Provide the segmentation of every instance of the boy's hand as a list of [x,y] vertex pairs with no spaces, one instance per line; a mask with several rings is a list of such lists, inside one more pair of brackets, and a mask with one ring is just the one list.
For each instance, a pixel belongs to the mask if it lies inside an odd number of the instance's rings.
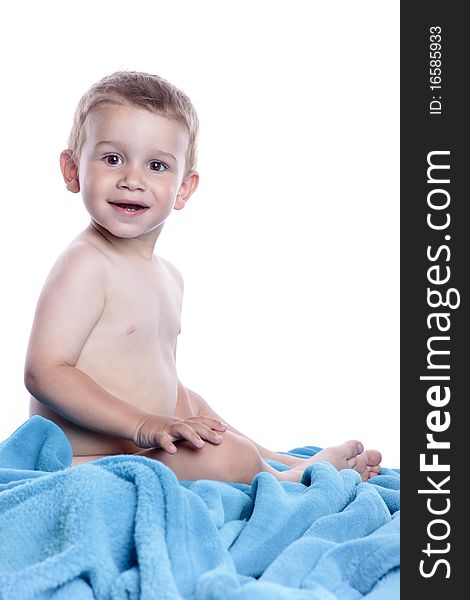
[[221,443],[223,439],[216,431],[224,432],[227,426],[221,421],[210,417],[201,416],[196,416],[185,419],[169,416],[163,416],[149,415],[139,424],[133,437],[133,441],[138,447],[145,448],[159,447],[172,454],[176,453],[177,449],[172,442],[178,440],[188,440],[195,448],[200,448],[204,446],[204,440],[217,444]]

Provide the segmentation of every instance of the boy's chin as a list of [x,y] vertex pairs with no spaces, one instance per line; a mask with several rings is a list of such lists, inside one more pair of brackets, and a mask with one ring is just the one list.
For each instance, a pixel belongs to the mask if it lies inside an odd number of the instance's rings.
[[91,222],[96,229],[105,236],[111,236],[117,239],[156,239],[163,226],[164,222],[150,229],[145,229],[140,227],[136,224],[127,224],[107,226],[106,224],[102,224],[92,219]]

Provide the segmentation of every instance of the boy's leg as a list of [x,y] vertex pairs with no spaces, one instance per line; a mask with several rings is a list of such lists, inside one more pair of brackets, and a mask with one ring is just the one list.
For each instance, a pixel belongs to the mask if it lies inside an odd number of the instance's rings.
[[[231,425],[213,410],[210,406],[200,395],[189,389],[181,387],[185,392],[178,395],[177,415],[182,417],[203,415],[212,417],[221,421],[225,422],[227,426],[227,430],[242,437],[248,437]],[[302,466],[303,459],[286,454],[271,451],[251,440],[260,455],[264,459],[268,459],[277,461],[291,467]]]
[[363,451],[362,446],[354,439],[338,446],[327,448],[309,459],[305,459],[299,466],[283,471],[278,471],[264,461],[253,442],[245,437],[227,431],[221,435],[225,438],[221,444],[217,445],[206,442],[203,448],[198,449],[185,442],[176,442],[178,450],[174,455],[160,449],[143,450],[139,455],[159,460],[173,470],[179,479],[186,480],[208,479],[228,482],[251,483],[255,475],[260,472],[268,472],[281,481],[300,482],[304,469],[311,464],[325,459],[338,469],[352,468],[359,472],[362,480],[366,481],[380,471],[379,465],[381,458],[380,453],[374,450]]
[[251,483],[256,474],[263,471],[271,473],[275,475],[279,473],[276,469],[265,463],[253,443],[247,438],[228,431],[221,434],[225,440],[220,444],[216,445],[206,441],[202,448],[196,448],[186,441],[175,442],[177,452],[172,454],[157,448],[141,451],[136,454],[161,461],[174,471],[179,480],[187,480],[208,479],[228,482]]
[[[228,423],[226,434],[230,432],[248,440],[256,450],[264,466],[261,470],[271,472],[280,480],[300,481],[303,470],[310,464],[319,460],[325,460],[332,463],[337,469],[352,468],[358,471],[364,481],[380,473],[381,453],[375,450],[364,450],[362,446],[358,440],[350,440],[342,445],[325,448],[310,458],[304,459],[268,450],[247,437]],[[181,412],[180,416],[188,416],[201,415],[210,416],[219,420],[224,421],[208,404],[202,397],[191,390],[180,385],[184,394],[179,395],[178,407]],[[289,466],[291,470],[279,472],[268,465],[263,459],[274,460]]]

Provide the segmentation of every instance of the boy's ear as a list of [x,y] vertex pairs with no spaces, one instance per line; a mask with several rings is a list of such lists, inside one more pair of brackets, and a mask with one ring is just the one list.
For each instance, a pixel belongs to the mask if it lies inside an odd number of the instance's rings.
[[195,171],[193,171],[186,175],[181,184],[177,195],[174,207],[177,210],[183,209],[187,201],[196,189],[198,185],[199,181],[199,174]]
[[65,181],[67,190],[77,194],[80,190],[79,178],[78,173],[78,166],[72,158],[72,152],[68,149],[61,152],[60,157],[60,165],[64,180]]

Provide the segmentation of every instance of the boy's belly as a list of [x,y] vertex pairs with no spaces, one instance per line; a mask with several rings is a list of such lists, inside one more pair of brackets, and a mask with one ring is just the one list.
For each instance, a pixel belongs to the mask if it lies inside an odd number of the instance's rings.
[[[113,372],[102,368],[97,360],[94,365],[88,365],[83,362],[78,361],[76,367],[89,375],[99,385],[115,397],[128,402],[149,413],[164,415],[171,415],[175,412],[178,382],[174,363],[166,365],[163,369],[161,362],[158,371],[154,368],[150,371],[144,368],[138,368],[128,362],[127,369],[118,369]],[[89,456],[108,455],[124,453],[134,453],[142,450],[131,441],[112,437],[105,434],[92,431],[77,425],[59,414],[32,396],[30,396],[30,416],[37,414],[54,422],[63,430],[71,443],[74,456]]]
[[30,396],[30,416],[39,415],[54,422],[62,429],[69,440],[72,446],[73,455],[81,456],[98,455],[108,455],[124,453],[134,453],[140,449],[130,441],[113,438],[104,434],[91,431],[77,425],[66,419],[56,412],[44,404],[38,401],[34,396]]

